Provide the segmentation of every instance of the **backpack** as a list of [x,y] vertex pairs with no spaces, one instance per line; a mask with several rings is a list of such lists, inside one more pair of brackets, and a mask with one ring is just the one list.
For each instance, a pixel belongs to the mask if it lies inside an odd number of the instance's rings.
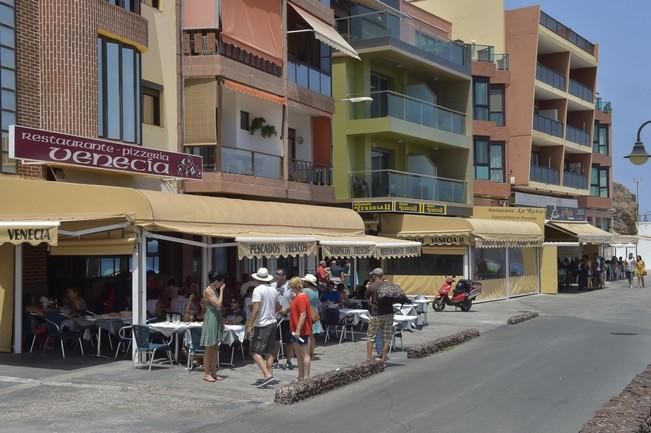
[[377,289],[377,293],[376,295],[378,303],[383,302],[400,303],[402,304],[407,303],[411,303],[409,299],[406,295],[403,289],[397,285],[389,282],[385,282],[382,286]]

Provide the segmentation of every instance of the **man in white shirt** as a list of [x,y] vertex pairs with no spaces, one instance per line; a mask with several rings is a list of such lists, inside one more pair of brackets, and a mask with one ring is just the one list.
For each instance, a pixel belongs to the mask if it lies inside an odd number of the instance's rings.
[[635,275],[636,261],[633,254],[629,252],[629,256],[628,259],[626,263],[626,277],[628,281],[629,287],[629,288],[633,288],[632,287],[633,276]]
[[285,366],[289,369],[294,368],[291,361],[294,356],[294,351],[289,324],[289,311],[293,296],[288,284],[286,272],[283,268],[276,271],[276,281],[270,284],[278,291],[280,308],[277,318],[280,323],[280,332],[276,332],[276,342],[273,355],[275,360],[278,360],[278,355],[280,351],[281,344],[285,344],[286,349],[285,354],[286,362]]
[[253,279],[262,283],[254,289],[252,297],[252,322],[249,326],[249,334],[252,335],[251,340],[251,349],[253,359],[264,375],[257,385],[258,388],[262,388],[275,382],[273,375],[273,355],[277,323],[276,316],[280,308],[278,293],[275,288],[268,284],[273,278],[266,268],[260,268],[256,273],[252,275]]

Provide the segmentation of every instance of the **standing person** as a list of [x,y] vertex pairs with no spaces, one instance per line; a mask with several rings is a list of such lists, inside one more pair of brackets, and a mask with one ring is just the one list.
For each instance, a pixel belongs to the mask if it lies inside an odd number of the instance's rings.
[[644,277],[646,273],[646,267],[645,263],[640,255],[637,256],[637,257],[635,270],[637,278],[638,286],[638,288],[645,288]]
[[332,260],[330,264],[330,274],[331,276],[330,281],[334,283],[335,286],[345,281],[344,268],[338,264],[336,260]]
[[201,335],[200,345],[205,346],[204,361],[204,375],[203,380],[207,382],[213,382],[223,380],[222,376],[217,375],[217,368],[219,357],[218,346],[222,339],[223,331],[222,305],[225,286],[225,275],[210,271],[208,275],[209,285],[204,289],[202,302],[205,308],[204,319]]
[[352,264],[350,259],[345,260],[344,271],[344,275],[345,281],[344,281],[346,288],[348,291],[350,297],[353,297],[354,287],[352,272]]
[[257,388],[263,388],[275,382],[273,375],[273,353],[275,344],[276,326],[277,326],[276,315],[280,308],[279,303],[278,292],[269,283],[273,278],[265,267],[261,267],[256,273],[252,275],[253,279],[261,283],[254,290],[252,296],[252,314],[251,318],[252,322],[249,326],[249,333],[252,334],[251,343],[251,350],[253,359],[263,374],[263,378],[257,382]]
[[277,363],[280,350],[282,344],[285,344],[285,367],[289,369],[294,369],[291,361],[294,356],[294,352],[293,341],[290,334],[289,316],[289,312],[293,294],[289,287],[285,269],[278,269],[276,272],[276,281],[270,285],[277,290],[280,307],[277,318],[279,322],[280,332],[276,332],[275,345],[273,355]]
[[637,263],[632,253],[629,253],[629,256],[626,265],[626,277],[628,281],[629,285],[629,288],[632,288],[633,276],[635,272],[636,268],[636,263]]
[[385,284],[383,280],[383,270],[380,268],[375,268],[370,274],[371,280],[367,287],[365,295],[369,303],[370,307],[371,320],[370,320],[367,333],[367,361],[372,361],[373,348],[378,331],[381,330],[384,341],[380,361],[385,364],[390,346],[392,333],[393,321],[393,305],[391,302],[379,301],[377,297],[377,290]]
[[314,358],[315,342],[315,335],[323,332],[322,323],[321,325],[319,312],[321,303],[320,304],[317,282],[317,278],[311,274],[306,274],[301,280],[304,286],[303,291],[308,297],[311,305],[312,325],[312,333],[310,337],[308,349],[309,354],[312,359]]
[[292,301],[290,309],[290,327],[291,335],[294,341],[298,364],[298,381],[307,380],[309,376],[311,359],[309,352],[309,342],[312,335],[312,323],[311,304],[308,296],[304,293],[301,281],[297,276],[290,280],[289,285],[295,296]]
[[593,288],[603,288],[602,279],[602,267],[603,263],[600,257],[595,253],[593,257]]

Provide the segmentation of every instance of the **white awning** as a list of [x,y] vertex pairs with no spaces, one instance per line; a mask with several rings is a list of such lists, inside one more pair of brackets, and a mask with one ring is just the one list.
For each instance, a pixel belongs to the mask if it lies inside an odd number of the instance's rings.
[[361,60],[358,54],[351,45],[346,42],[342,36],[331,26],[308,12],[290,2],[289,4],[306,22],[314,31],[315,38],[327,45],[351,57]]

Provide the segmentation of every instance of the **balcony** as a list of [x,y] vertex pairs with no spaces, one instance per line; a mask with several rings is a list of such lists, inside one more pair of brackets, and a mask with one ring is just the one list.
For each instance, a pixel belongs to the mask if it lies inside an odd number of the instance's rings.
[[194,145],[184,146],[185,152],[192,155],[203,156],[203,170],[208,172],[216,170],[216,164],[215,166],[217,145],[213,144],[211,145]]
[[542,64],[538,63],[536,71],[536,79],[550,85],[555,88],[565,91],[566,87],[565,82],[565,77],[558,72]]
[[548,134],[559,138],[563,138],[563,124],[559,122],[549,118],[542,116],[538,114],[534,114],[534,120],[533,124],[534,130]]
[[569,28],[548,15],[542,11],[540,13],[540,24],[554,33],[567,40],[592,56],[594,56],[594,52],[595,46],[587,40],[579,35]]
[[221,172],[226,173],[276,179],[282,179],[283,175],[282,164],[283,158],[279,156],[257,151],[221,146]]
[[595,108],[600,111],[604,113],[611,113],[612,111],[612,105],[610,101],[603,101],[601,97],[597,97],[595,104]]
[[567,187],[578,189],[588,189],[588,180],[587,176],[582,175],[569,171],[564,171],[563,176],[563,185]]
[[417,20],[412,20],[386,12],[372,12],[353,16],[338,18],[336,22],[336,27],[339,33],[356,49],[373,48],[391,46],[467,75],[471,74],[471,63],[469,50],[464,44],[440,39],[433,35],[433,31],[424,26],[417,24]]
[[492,63],[496,65],[497,70],[509,70],[509,55],[505,53],[494,53],[494,46],[472,44],[471,46],[471,57],[472,61]]
[[288,80],[300,86],[321,94],[331,98],[332,80],[331,75],[327,74],[316,68],[291,57],[288,60],[287,66]]
[[364,198],[387,198],[387,197],[458,203],[466,203],[466,181],[409,173],[393,170],[375,170],[371,171],[349,172],[351,197],[355,199]]
[[533,181],[539,182],[547,184],[560,185],[560,171],[556,169],[546,167],[532,164],[530,168],[531,168],[530,179]]
[[295,160],[291,160],[289,163],[289,180],[295,182],[310,184],[315,185],[328,186],[332,186],[332,167],[316,165],[309,161]]
[[570,79],[569,82],[569,93],[581,99],[590,103],[593,103],[594,100],[593,95],[593,91],[589,87],[582,84],[574,80]]
[[570,125],[567,125],[566,130],[566,140],[588,147],[590,147],[590,133],[586,131],[576,128]]
[[465,114],[398,93],[390,91],[370,92],[373,102],[369,105],[356,104],[352,111],[353,120],[364,119],[390,117],[449,132],[465,136]]

